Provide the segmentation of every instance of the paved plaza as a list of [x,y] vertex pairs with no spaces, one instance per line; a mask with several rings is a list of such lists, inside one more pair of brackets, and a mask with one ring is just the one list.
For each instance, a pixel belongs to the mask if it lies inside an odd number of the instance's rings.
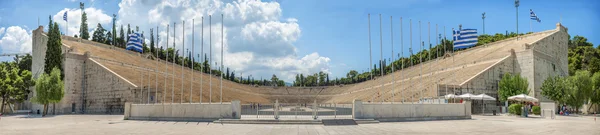
[[514,116],[473,116],[472,120],[427,121],[411,122],[400,122],[369,124],[363,124],[351,126],[298,125],[243,124],[219,124],[204,122],[176,122],[154,121],[142,121],[122,120],[123,115],[65,115],[51,116],[43,118],[35,117],[31,118],[21,115],[16,116],[4,116],[0,121],[0,134],[6,135],[27,134],[59,135],[74,134],[81,135],[92,134],[184,134],[221,135],[221,134],[238,135],[246,134],[253,135],[278,134],[295,135],[315,134],[324,135],[330,135],[337,134],[342,135],[367,134],[371,135],[390,134],[396,135],[401,134],[440,134],[449,135],[484,134],[513,135],[528,134],[551,135],[563,135],[567,134],[572,135],[600,135],[600,122],[595,122],[593,117],[587,116],[576,117],[574,116],[558,116],[555,120],[536,118],[518,118]]

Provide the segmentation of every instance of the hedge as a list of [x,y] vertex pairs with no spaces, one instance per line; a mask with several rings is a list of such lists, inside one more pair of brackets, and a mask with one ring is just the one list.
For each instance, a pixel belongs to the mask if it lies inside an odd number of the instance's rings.
[[533,114],[538,115],[540,115],[541,114],[540,109],[541,111],[540,106],[533,106],[532,108]]
[[509,113],[512,114],[517,115],[521,115],[523,105],[521,104],[513,104],[509,106]]

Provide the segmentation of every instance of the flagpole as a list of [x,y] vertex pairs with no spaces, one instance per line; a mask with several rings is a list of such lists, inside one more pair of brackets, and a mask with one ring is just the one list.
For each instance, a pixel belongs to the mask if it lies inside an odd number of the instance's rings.
[[391,103],[393,104],[395,100],[395,92],[394,88],[395,78],[393,74],[395,69],[394,70],[394,65],[393,60],[395,60],[394,57],[394,50],[393,46],[394,48],[393,39],[393,18],[394,17],[390,16],[390,24],[391,40],[391,53],[392,61],[390,61],[392,65],[392,73],[391,71],[392,77],[392,101]]
[[[155,100],[155,104],[158,103],[158,98],[157,94],[158,90],[158,82],[157,84],[158,76],[158,64],[155,67],[155,95],[154,93]],[[161,63],[160,62],[158,56],[158,46],[159,40],[158,36],[159,38],[158,31],[158,27],[157,25],[156,33],[157,39],[156,37],[156,42],[155,46],[156,45],[155,49],[156,55],[156,59],[157,63]]]
[[189,58],[192,60],[191,65],[191,72],[190,89],[190,103],[194,102],[193,101],[193,96],[192,98],[193,92],[193,85],[194,79],[195,79],[193,75],[194,75],[195,70],[194,69],[194,55],[193,57],[194,53],[194,45],[195,47],[194,43],[195,35],[194,37],[195,31],[194,27],[195,23],[195,21],[193,18],[192,23],[192,52],[191,57],[193,58]]
[[[209,65],[212,64],[212,22],[211,15],[209,15],[209,53],[210,51],[209,55],[210,55],[209,59],[209,63],[208,63]],[[210,87],[209,96],[209,101],[210,99],[209,104],[213,103],[212,102],[212,71],[211,67],[213,66],[209,66],[209,70],[210,78],[209,76],[210,84],[209,89]]]
[[66,28],[65,33],[66,31],[66,36],[70,36],[68,34],[68,19],[64,20],[66,21]]
[[[413,43],[412,38],[412,19],[409,19],[410,27],[409,26],[410,30],[410,46],[409,50],[410,52],[409,59],[411,63],[410,62],[412,68],[413,65],[412,56],[413,53],[412,48],[413,47],[412,44]],[[414,104],[414,96],[410,96],[411,98],[411,104]]]
[[[383,69],[382,64],[383,60],[382,53],[383,55],[382,50],[382,37],[383,37],[382,33],[382,29],[381,14],[379,14],[380,24],[380,78],[384,77],[383,76]],[[382,95],[383,93],[383,84],[382,79],[379,79],[380,81],[381,86],[380,91],[379,95],[378,93],[380,100],[380,102],[383,103]]]
[[185,55],[185,51],[184,53],[185,47],[185,21],[182,21],[182,51],[181,68],[181,85],[180,92],[181,90],[180,100],[180,104],[183,103],[183,97],[184,81],[184,73],[185,59],[184,61]]
[[530,24],[530,32],[532,32],[532,23],[531,19],[529,19],[530,21],[529,20]]
[[[455,63],[454,58],[454,53],[453,55],[454,51],[454,44],[451,49],[452,49],[451,54],[452,59],[452,63]],[[456,86],[457,85],[453,86],[453,94],[456,93]],[[454,40],[455,33],[454,28],[452,28],[453,34],[453,38]],[[452,73],[454,74],[454,80],[456,80],[456,73]],[[454,101],[455,103],[455,99],[454,97]]]
[[206,68],[207,67],[203,67],[204,60],[203,62],[202,60],[204,52],[203,53],[204,45],[203,47],[204,43],[204,40],[203,42],[204,36],[203,37],[204,31],[203,33],[204,24],[203,26],[204,21],[204,17],[202,15],[201,20],[201,48],[200,61],[202,61],[201,63],[200,66],[200,70],[202,74],[201,73],[200,90],[200,103],[202,103],[203,95],[203,80],[204,72],[204,68]]
[[[441,49],[438,45],[440,45],[439,39],[440,41],[441,37],[437,34],[439,34],[438,29],[438,24],[436,24],[436,33],[435,35],[439,37],[437,38],[436,39],[436,47],[437,45],[436,51],[436,60],[439,64],[439,59],[440,55],[439,57],[440,49]],[[436,90],[437,96],[441,96],[439,94],[439,83],[436,87]],[[439,99],[438,102],[439,103],[441,104],[441,99]]]
[[222,105],[223,96],[222,89],[223,85],[222,80],[223,82],[223,76],[222,72],[223,68],[223,51],[224,43],[223,39],[224,35],[223,27],[224,15],[222,14],[222,28],[221,35],[222,33],[222,38],[221,42],[222,40],[221,53],[221,66],[220,71],[221,77],[220,77],[221,79],[220,86],[221,84],[220,89],[220,102]]
[[[368,31],[369,37],[368,35],[369,39],[369,49],[370,63],[368,67],[369,67],[368,70],[369,68],[370,70],[370,65],[372,65],[372,52],[371,45],[372,47],[371,42],[371,38],[370,23],[370,14],[368,14],[368,27],[369,27],[368,29],[369,33]],[[373,78],[372,71],[369,71],[371,81]]]
[[[400,61],[402,62],[401,66],[400,79],[402,79],[402,75],[404,64],[402,60],[401,59],[403,56],[403,30],[402,21],[402,17],[400,17],[400,35],[401,39],[400,37],[401,41],[401,55],[402,57],[399,56]],[[402,92],[402,90],[400,90],[400,94],[402,99],[402,105],[404,102],[404,98]]]
[[139,85],[140,91],[139,96],[140,100],[139,100],[140,102],[138,103],[143,104],[143,96],[142,98],[143,92],[143,69],[144,68],[140,67],[140,79],[141,77],[140,82],[140,87]]
[[[428,22],[428,38],[429,52],[428,50],[429,54],[428,52],[429,59],[428,57],[428,62],[432,62],[430,61],[431,59],[431,54],[432,50],[431,49],[431,45],[430,40],[431,42],[430,37],[430,22]],[[430,69],[429,69],[431,74],[433,74],[432,69],[432,64],[428,64],[430,65]],[[434,97],[430,98],[433,99],[433,98]],[[432,102],[434,101],[429,101]],[[436,83],[437,85],[437,82]]]
[[148,80],[147,89],[148,87],[147,92],[147,104],[150,104],[150,96],[151,88],[150,90],[151,83],[150,68],[149,66],[146,70],[147,70],[148,79],[146,80]]
[[[167,37],[166,35],[167,40],[165,46],[166,44],[165,49],[165,73],[164,71],[165,76],[164,80],[165,80],[164,86],[163,101],[163,105],[165,101],[166,103],[166,94],[167,86],[168,70],[168,45],[169,41],[168,43],[169,35],[169,24],[167,24]],[[171,103],[172,105],[172,102]]]
[[[446,48],[447,46],[444,42],[445,39],[447,43],[446,31],[445,31],[446,29],[445,28],[447,27],[443,26],[443,30],[444,38],[441,42],[441,45],[442,43],[444,49],[443,52],[444,57],[443,55],[444,58],[447,50]],[[447,87],[448,86],[446,83],[445,90],[445,94],[448,94]]]
[[175,68],[176,57],[175,53],[176,45],[175,43],[176,39],[175,35],[176,33],[176,22],[174,22],[173,30],[174,32],[173,47],[173,51],[174,55],[173,53],[172,66],[172,77],[173,75],[172,80],[172,102],[174,102],[174,84],[175,72],[174,68]]
[[[421,88],[425,88],[423,86],[422,80],[423,82],[422,73],[423,64],[422,59],[422,55],[423,54],[419,55],[419,59],[420,71],[419,75],[421,82],[420,84]],[[422,38],[421,27],[421,21],[419,21],[419,35],[420,47],[420,51],[423,52],[423,42],[421,36]],[[423,90],[419,91],[418,90],[419,96],[419,101],[421,101],[423,97],[422,92]],[[423,103],[422,101],[421,104]]]

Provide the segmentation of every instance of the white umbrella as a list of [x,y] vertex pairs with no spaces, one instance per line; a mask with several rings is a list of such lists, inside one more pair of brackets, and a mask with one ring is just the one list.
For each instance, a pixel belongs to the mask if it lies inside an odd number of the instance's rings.
[[451,99],[459,97],[458,96],[454,94],[448,94],[444,96],[446,100],[447,99]]
[[476,95],[471,99],[478,100],[496,100],[496,98],[490,96],[485,94],[479,94],[481,95]]
[[465,94],[457,96],[460,98],[467,99],[471,99],[475,97],[477,95],[469,94],[471,93],[467,93]]
[[508,97],[508,100],[520,101],[524,102],[522,101],[527,102],[538,102],[538,99],[535,98],[524,94],[518,94],[520,95],[516,95],[514,96]]
[[484,114],[485,113],[485,109],[484,105],[483,100],[496,100],[496,98],[494,98],[488,95],[484,94],[479,94],[481,95],[476,95],[476,96],[472,98],[475,100],[481,100],[482,102],[482,111],[483,109],[482,113]]

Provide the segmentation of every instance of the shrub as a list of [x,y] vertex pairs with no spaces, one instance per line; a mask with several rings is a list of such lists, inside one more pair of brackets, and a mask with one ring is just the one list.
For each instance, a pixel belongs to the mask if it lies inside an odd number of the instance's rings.
[[523,105],[521,104],[513,104],[509,106],[509,113],[512,114],[517,115],[521,115]]
[[540,109],[541,111],[540,106],[533,106],[532,108],[533,114],[538,115],[540,115],[541,114]]

